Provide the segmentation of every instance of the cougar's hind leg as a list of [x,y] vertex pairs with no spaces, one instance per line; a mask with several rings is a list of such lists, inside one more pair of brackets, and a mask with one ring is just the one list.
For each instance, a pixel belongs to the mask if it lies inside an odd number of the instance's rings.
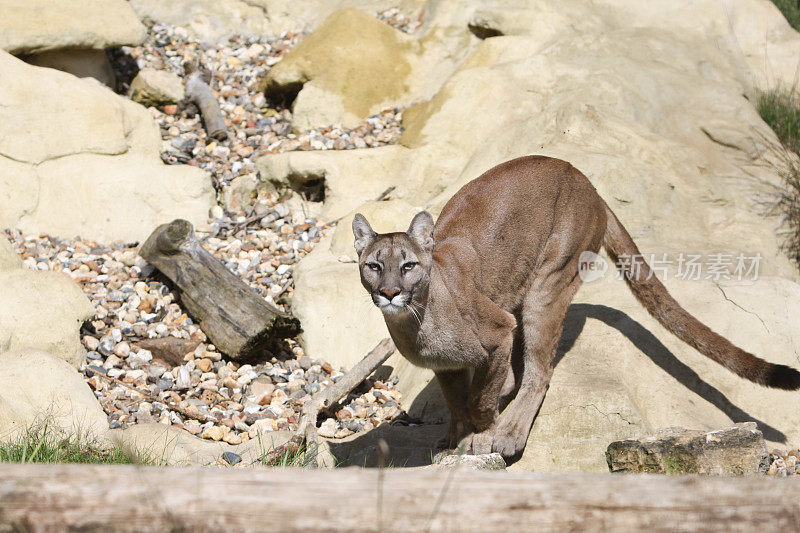
[[525,300],[522,315],[524,366],[519,392],[503,413],[494,432],[492,451],[500,453],[504,457],[514,457],[524,450],[533,421],[542,403],[553,372],[553,363],[565,316],[571,301],[581,282],[577,275],[566,280],[563,271],[555,277],[563,277],[531,289]]
[[435,373],[450,411],[450,420],[447,432],[443,438],[436,444],[439,449],[454,449],[462,439],[474,430],[468,418],[467,401],[470,385],[469,369],[458,370],[435,371]]

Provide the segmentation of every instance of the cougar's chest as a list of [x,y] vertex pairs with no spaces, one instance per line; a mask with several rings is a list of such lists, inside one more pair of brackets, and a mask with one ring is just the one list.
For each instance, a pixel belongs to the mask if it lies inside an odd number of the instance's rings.
[[400,353],[414,365],[435,370],[459,369],[474,365],[474,354],[479,353],[481,346],[479,340],[460,315],[452,313],[448,306],[435,302],[429,302],[425,313],[421,321],[417,321],[412,317],[410,321],[390,320],[386,321],[391,335]]

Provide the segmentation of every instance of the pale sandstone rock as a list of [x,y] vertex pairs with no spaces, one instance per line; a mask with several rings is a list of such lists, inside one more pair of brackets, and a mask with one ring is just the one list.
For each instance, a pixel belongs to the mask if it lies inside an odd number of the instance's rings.
[[333,13],[312,33],[302,41],[271,69],[262,84],[267,96],[275,99],[296,97],[293,103],[293,127],[300,131],[330,124],[338,124],[351,127],[363,122],[368,116],[388,107],[405,106],[415,102],[429,99],[455,67],[457,59],[463,56],[469,48],[464,46],[464,41],[478,40],[466,34],[461,39],[429,38],[435,35],[430,31],[427,38],[412,37],[391,27],[359,9],[343,9]]
[[396,6],[412,12],[425,4],[425,0],[306,0],[302,2],[291,0],[174,0],[167,2],[156,0],[131,0],[131,5],[138,15],[168,24],[182,26],[198,38],[213,41],[232,34],[247,35],[274,35],[286,32],[310,31],[315,29],[334,11],[351,7],[358,7],[368,12],[378,12]]
[[245,1],[233,0],[176,0],[168,2],[157,0],[134,0],[129,3],[138,16],[149,18],[156,21],[172,25],[183,26],[197,38],[208,41],[215,41],[230,34],[251,35],[263,35],[273,33],[264,10]]
[[5,237],[0,235],[0,285],[3,289],[0,293],[0,352],[23,349],[37,349],[46,351],[77,368],[84,360],[85,352],[80,343],[79,329],[82,323],[94,315],[94,308],[78,286],[63,273],[32,271],[24,268]]
[[[287,182],[306,172],[319,176],[349,177],[338,185],[330,181],[326,202],[349,195],[360,202],[375,198],[362,193],[363,188],[395,185],[392,197],[437,212],[462,185],[502,161],[534,153],[563,158],[585,173],[624,223],[644,253],[761,254],[759,281],[667,281],[677,300],[702,321],[738,345],[773,362],[800,367],[800,343],[795,322],[800,303],[797,269],[782,253],[778,219],[763,215],[780,181],[776,139],[745,96],[788,80],[749,36],[758,35],[780,57],[800,42],[767,1],[640,3],[620,0],[599,3],[542,1],[522,8],[509,2],[482,3],[481,14],[498,13],[496,27],[509,35],[479,41],[466,27],[477,11],[467,2],[438,2],[426,39],[459,32],[470,35],[469,56],[429,102],[405,110],[402,146],[373,156],[374,171],[353,165],[353,155],[321,153],[314,157],[268,156],[258,164],[273,171],[269,179]],[[582,332],[559,363],[522,459],[510,469],[606,471],[604,454],[607,443],[677,425],[709,430],[756,419],[770,446],[800,441],[792,415],[793,393],[762,388],[737,377],[670,335],[638,304],[623,283],[609,278],[582,287],[567,323],[567,334],[577,335],[577,322],[584,322]],[[324,243],[298,265],[294,309],[303,319],[308,355],[352,364],[386,334],[382,318],[360,285],[352,254],[342,262]],[[437,390],[426,372],[413,368],[413,387],[418,391]],[[418,402],[407,388],[402,399],[406,408]],[[340,217],[356,207],[352,204],[330,213]],[[390,361],[404,382],[402,362]],[[396,230],[405,230],[410,219],[396,221]]]
[[87,2],[76,2],[45,0],[0,0],[0,49],[13,53],[28,53],[67,48],[100,49],[116,46],[139,44],[145,40],[146,31],[129,4],[122,0],[94,0]]
[[140,104],[148,106],[176,103],[184,99],[185,95],[183,80],[175,74],[168,71],[149,68],[145,68],[138,73],[131,83],[132,99]]
[[[317,180],[324,180],[325,201],[318,208],[319,216],[326,220],[332,220],[346,215],[365,202],[374,200],[390,187],[395,186],[396,190],[391,193],[392,198],[403,198],[408,195],[407,190],[422,182],[422,177],[406,175],[400,184],[395,173],[402,167],[410,167],[407,157],[409,150],[403,146],[391,145],[369,149],[324,152],[320,151],[293,151],[262,157],[256,160],[256,166],[262,181],[277,187],[302,191],[305,184]],[[314,209],[313,202],[305,202],[307,208]]]
[[506,470],[506,464],[500,453],[494,453],[474,455],[468,454],[455,454],[439,453],[434,459],[434,463],[426,468],[430,469],[447,470],[457,469],[462,470]]
[[0,353],[0,430],[0,441],[13,442],[28,429],[46,423],[50,435],[57,435],[61,432],[68,436],[78,437],[85,442],[102,441],[108,429],[105,413],[81,374],[62,360],[44,351],[31,349]]
[[368,116],[401,99],[407,88],[412,70],[410,58],[417,41],[356,8],[335,12],[314,32],[304,39],[270,70],[263,84],[266,96],[277,99],[288,93],[298,94],[293,106],[293,127],[303,130],[326,123],[341,123],[347,126],[357,125]]
[[15,269],[19,269],[23,268],[23,263],[17,255],[8,239],[4,235],[0,239],[0,272]]
[[0,227],[15,227],[30,233],[44,232],[61,237],[80,236],[109,242],[116,240],[141,241],[159,224],[177,218],[184,218],[197,225],[205,223],[210,206],[214,204],[214,195],[208,175],[195,167],[163,165],[159,156],[161,141],[158,129],[146,109],[93,82],[78,79],[66,73],[30,66],[4,52],[0,52],[0,99],[4,104],[0,109]]
[[265,432],[259,437],[238,445],[232,445],[221,441],[217,442],[199,438],[180,428],[157,423],[136,424],[126,429],[115,429],[108,432],[109,441],[131,455],[139,457],[150,462],[171,466],[212,465],[220,461],[222,454],[228,451],[238,454],[246,464],[252,463],[271,450],[289,441],[294,434],[288,431]]

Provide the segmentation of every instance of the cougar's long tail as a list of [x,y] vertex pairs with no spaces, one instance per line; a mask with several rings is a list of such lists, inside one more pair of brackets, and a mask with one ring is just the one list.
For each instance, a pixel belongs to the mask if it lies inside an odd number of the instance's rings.
[[769,363],[739,348],[723,337],[714,332],[681,307],[642,258],[638,249],[629,234],[606,204],[607,227],[604,239],[604,245],[611,258],[616,262],[635,297],[664,327],[683,341],[692,346],[700,352],[738,375],[761,385],[780,389],[795,390],[800,389],[800,372],[785,365]]

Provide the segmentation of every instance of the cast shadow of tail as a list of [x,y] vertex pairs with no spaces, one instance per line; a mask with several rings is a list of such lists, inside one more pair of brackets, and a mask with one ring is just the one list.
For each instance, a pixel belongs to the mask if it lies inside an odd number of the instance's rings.
[[628,338],[637,348],[651,359],[658,366],[692,392],[714,405],[735,422],[755,421],[762,433],[765,439],[782,443],[786,443],[786,434],[749,414],[734,404],[720,391],[705,381],[691,368],[682,362],[648,330],[625,313],[616,309],[602,305],[590,304],[571,304],[564,322],[564,328],[554,363],[556,365],[572,347],[583,329],[587,317],[601,321],[607,325],[616,329]]

